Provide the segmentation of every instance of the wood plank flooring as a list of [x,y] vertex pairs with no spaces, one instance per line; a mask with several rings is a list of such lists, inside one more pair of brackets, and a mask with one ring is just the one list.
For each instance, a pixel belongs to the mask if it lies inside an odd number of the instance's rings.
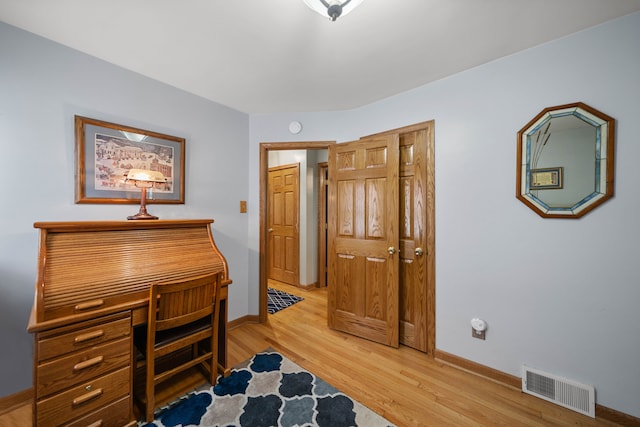
[[300,365],[399,426],[597,426],[609,426],[618,425],[605,420],[591,418],[523,393],[519,390],[433,360],[423,353],[404,346],[395,349],[328,329],[326,325],[326,288],[306,290],[270,281],[269,286],[302,296],[305,300],[269,316],[267,323],[243,325],[231,331],[229,339],[229,356],[231,365],[241,362],[257,352],[272,347]]
[[[526,394],[521,391],[434,360],[420,352],[404,346],[395,349],[328,329],[326,325],[326,288],[306,290],[270,281],[269,286],[302,296],[305,300],[269,316],[266,324],[246,324],[230,330],[228,342],[229,365],[235,365],[270,346],[400,427],[411,426],[612,426],[619,425],[602,419],[593,419]],[[0,416],[0,426],[31,426],[31,405],[25,405]],[[201,380],[190,377],[188,387]]]

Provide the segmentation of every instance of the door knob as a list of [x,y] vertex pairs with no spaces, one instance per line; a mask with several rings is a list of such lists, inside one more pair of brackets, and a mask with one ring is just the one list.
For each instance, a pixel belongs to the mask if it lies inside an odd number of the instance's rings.
[[414,252],[416,256],[422,256],[424,253],[423,249],[418,247],[419,248],[416,248]]
[[269,232],[273,232],[273,228],[269,228],[268,231]]
[[392,255],[396,253],[396,248],[392,246],[388,248],[388,253]]

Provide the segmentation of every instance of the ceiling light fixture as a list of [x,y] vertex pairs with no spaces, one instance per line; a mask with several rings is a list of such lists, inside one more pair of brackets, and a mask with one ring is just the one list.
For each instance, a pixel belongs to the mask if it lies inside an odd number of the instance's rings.
[[363,0],[304,0],[307,6],[323,16],[328,16],[331,21],[335,21],[338,17],[347,15],[352,10],[362,3]]

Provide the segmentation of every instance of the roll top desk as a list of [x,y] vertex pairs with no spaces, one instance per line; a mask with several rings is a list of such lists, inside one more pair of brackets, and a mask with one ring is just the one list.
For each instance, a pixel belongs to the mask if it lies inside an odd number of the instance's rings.
[[221,284],[218,370],[225,373],[227,360],[226,332],[228,286],[230,282],[226,260],[215,244],[211,231],[212,219],[189,220],[39,222],[34,224],[40,235],[34,302],[27,330],[34,334],[34,401],[33,424],[37,426],[61,425],[76,426],[115,426],[136,424],[133,409],[133,376],[134,372],[133,327],[145,323],[147,318],[149,284],[153,282],[182,279],[209,273],[218,273]]

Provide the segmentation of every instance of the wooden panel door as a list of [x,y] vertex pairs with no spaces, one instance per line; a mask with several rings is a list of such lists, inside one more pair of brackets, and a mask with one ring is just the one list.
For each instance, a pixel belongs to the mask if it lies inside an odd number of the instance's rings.
[[299,282],[299,164],[270,168],[268,174],[268,264],[269,268],[268,273],[269,278],[293,285],[298,286]]
[[397,134],[375,137],[329,147],[328,246],[329,268],[328,303],[328,324],[332,328],[395,347],[399,346],[399,332],[398,227],[398,150],[399,138]]
[[400,321],[400,343],[425,352],[427,351],[427,285],[427,167],[427,129],[419,130],[400,134],[400,189],[399,193],[400,203]]

